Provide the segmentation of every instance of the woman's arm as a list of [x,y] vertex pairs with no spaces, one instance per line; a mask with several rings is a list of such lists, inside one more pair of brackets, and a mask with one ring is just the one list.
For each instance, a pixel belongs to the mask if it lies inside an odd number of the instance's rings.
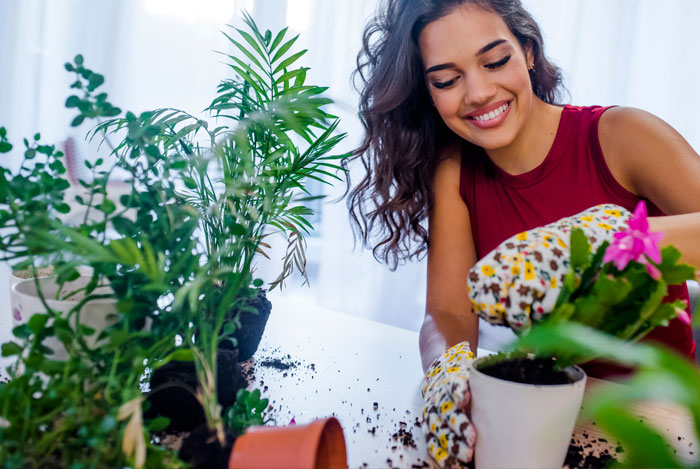
[[469,219],[469,212],[459,193],[460,159],[459,153],[453,152],[439,164],[433,181],[434,193],[434,205],[429,222],[429,230],[430,240],[428,253],[426,314],[419,336],[419,345],[424,372],[429,367],[433,360],[451,346],[466,339],[470,342],[472,350],[476,351],[478,338],[478,317],[472,313],[466,287],[467,274],[476,261],[476,256]]
[[610,109],[602,115],[599,125],[599,136],[602,150],[612,174],[627,190],[652,202],[670,217],[653,217],[649,219],[651,230],[665,232],[662,245],[674,244],[682,253],[684,262],[700,267],[700,157],[678,132],[658,117],[638,109],[621,107]]

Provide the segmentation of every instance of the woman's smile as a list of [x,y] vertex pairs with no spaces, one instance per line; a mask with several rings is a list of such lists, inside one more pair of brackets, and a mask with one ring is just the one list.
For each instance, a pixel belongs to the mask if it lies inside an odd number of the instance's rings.
[[530,50],[524,50],[500,16],[490,11],[467,5],[459,7],[447,15],[427,25],[419,37],[419,45],[423,61],[427,87],[435,107],[445,124],[456,134],[468,141],[489,151],[505,149],[511,146],[522,133],[532,106],[533,94],[528,67],[532,60]]
[[470,124],[481,129],[486,129],[500,126],[506,119],[511,109],[511,101],[502,101],[493,105],[481,108],[466,115],[464,120]]

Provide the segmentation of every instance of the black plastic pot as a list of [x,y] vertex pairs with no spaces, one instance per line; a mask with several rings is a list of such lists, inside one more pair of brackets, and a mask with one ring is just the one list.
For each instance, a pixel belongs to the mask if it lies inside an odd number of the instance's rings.
[[[144,417],[148,419],[161,416],[171,419],[167,431],[190,431],[205,422],[204,412],[200,404],[192,393],[198,385],[194,364],[190,362],[173,361],[155,370],[150,381],[151,392],[147,398],[148,407],[145,413]],[[220,348],[217,359],[217,389],[219,404],[225,409],[234,404],[237,391],[248,384],[241,370],[236,350],[226,350]]]
[[[238,357],[238,361],[245,361],[252,357],[257,350],[261,340],[267,322],[271,311],[271,302],[267,299],[265,290],[260,289],[255,297],[248,299],[247,303],[255,312],[243,310],[240,314],[240,322],[242,327],[228,337],[237,341]],[[223,340],[218,347],[230,350],[234,348],[233,342],[229,340]]]

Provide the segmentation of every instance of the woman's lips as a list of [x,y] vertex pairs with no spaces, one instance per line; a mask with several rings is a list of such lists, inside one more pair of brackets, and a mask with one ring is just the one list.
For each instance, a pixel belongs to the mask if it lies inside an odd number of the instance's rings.
[[506,109],[501,112],[493,118],[482,120],[476,120],[473,116],[469,116],[465,118],[468,123],[482,129],[492,128],[501,125],[505,120],[511,109],[512,105],[512,101],[508,101]]

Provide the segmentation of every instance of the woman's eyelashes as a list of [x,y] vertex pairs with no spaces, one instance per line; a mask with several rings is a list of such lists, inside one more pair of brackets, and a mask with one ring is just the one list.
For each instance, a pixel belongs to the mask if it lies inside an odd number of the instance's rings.
[[510,53],[500,60],[496,62],[490,63],[485,65],[486,68],[492,69],[496,69],[501,67],[507,63],[510,59],[511,57]]
[[[487,68],[492,70],[497,69],[503,66],[510,60],[511,56],[510,53],[501,59],[495,62],[490,63],[483,65]],[[456,77],[450,80],[442,82],[432,82],[433,86],[438,89],[443,89],[449,87],[454,84],[459,77]]]
[[457,78],[455,78],[448,81],[442,82],[433,82],[433,86],[438,89],[441,89],[446,88],[450,86],[455,83],[456,79]]

